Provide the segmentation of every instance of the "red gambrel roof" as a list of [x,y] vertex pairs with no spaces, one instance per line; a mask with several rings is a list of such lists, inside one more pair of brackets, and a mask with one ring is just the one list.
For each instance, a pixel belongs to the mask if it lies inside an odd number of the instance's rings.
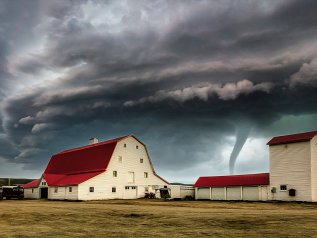
[[[43,174],[43,176],[49,187],[50,186],[60,186],[77,185],[105,171],[106,170],[115,148],[118,141],[129,136],[122,137],[94,144],[72,149],[63,151],[57,154],[53,155],[46,169]],[[40,181],[40,179],[31,182],[23,186],[25,188],[37,187]]]
[[306,141],[310,141],[316,134],[317,136],[317,131],[314,131],[310,132],[303,133],[288,135],[275,137],[270,140],[267,144],[268,145],[274,145],[290,143]]
[[259,174],[250,174],[240,175],[220,176],[216,176],[200,177],[196,182],[194,186],[199,187],[215,187],[236,186],[244,186],[265,185],[269,185],[269,173],[261,173]]

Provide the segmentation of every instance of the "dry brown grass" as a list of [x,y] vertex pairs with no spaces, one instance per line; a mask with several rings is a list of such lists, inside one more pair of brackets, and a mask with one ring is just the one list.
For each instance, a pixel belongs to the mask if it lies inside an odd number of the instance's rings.
[[188,202],[149,200],[118,200],[83,202],[71,202],[36,200],[26,200],[22,201],[14,200],[9,201],[3,200],[0,204],[0,237],[106,237],[193,237],[197,238],[202,237],[317,237],[317,204],[273,203],[223,202],[199,201]]

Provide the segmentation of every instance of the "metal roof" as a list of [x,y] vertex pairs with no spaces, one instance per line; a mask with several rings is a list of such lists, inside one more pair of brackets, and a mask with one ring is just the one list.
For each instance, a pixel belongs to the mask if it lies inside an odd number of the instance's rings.
[[317,135],[317,131],[310,131],[312,132],[307,132],[303,133],[295,134],[280,136],[275,137],[270,140],[267,144],[268,145],[274,145],[290,143],[305,141],[309,141],[310,140],[316,135]]
[[237,186],[244,186],[265,185],[269,185],[269,173],[260,173],[258,174],[250,174],[240,175],[218,176],[214,176],[200,177],[196,182],[194,186],[199,187],[216,187]]

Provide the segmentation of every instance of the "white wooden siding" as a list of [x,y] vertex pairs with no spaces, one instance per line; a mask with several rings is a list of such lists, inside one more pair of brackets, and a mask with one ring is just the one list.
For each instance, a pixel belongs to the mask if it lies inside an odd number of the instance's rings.
[[67,194],[66,190],[69,188],[65,187],[57,187],[57,192],[55,192],[55,187],[49,187],[48,195],[49,199],[66,199],[66,192]]
[[[118,142],[108,166],[107,171],[92,178],[84,182],[78,186],[79,191],[78,200],[113,199],[122,199],[131,198],[130,195],[125,193],[125,186],[136,186],[137,197],[143,197],[145,193],[145,187],[149,187],[149,192],[156,192],[152,189],[152,185],[158,185],[163,186],[168,184],[156,175],[152,169],[150,160],[147,153],[145,146],[132,137],[128,137]],[[134,172],[134,182],[128,179],[129,177],[129,172]],[[89,192],[89,187],[94,187],[94,193]],[[113,177],[113,171],[117,171],[117,177]],[[148,178],[144,178],[144,172],[148,172]],[[112,187],[116,187],[116,192],[112,193]],[[143,163],[140,163],[140,159],[143,159]],[[127,147],[123,147],[125,143]]]
[[[311,176],[311,158],[310,141],[305,142],[301,142],[278,145],[273,145],[269,147],[270,153],[270,183],[271,187],[276,187],[276,193],[272,193],[272,200],[297,201],[312,201]],[[287,189],[296,189],[296,197],[289,197],[288,191],[280,191],[280,185],[285,185],[283,184],[287,185]]]
[[271,194],[270,190],[270,186],[269,185],[267,186],[260,186],[260,200],[263,201],[271,200],[271,198],[270,194]]
[[227,187],[227,200],[241,200],[241,190],[242,190],[240,186],[236,187]]
[[312,187],[312,200],[313,202],[317,202],[317,136],[316,136],[310,141],[311,153],[311,173],[312,179],[311,183]]
[[39,188],[33,188],[33,194],[32,192],[32,188],[25,188],[24,191],[24,198],[29,199],[39,199],[40,197],[39,192]]

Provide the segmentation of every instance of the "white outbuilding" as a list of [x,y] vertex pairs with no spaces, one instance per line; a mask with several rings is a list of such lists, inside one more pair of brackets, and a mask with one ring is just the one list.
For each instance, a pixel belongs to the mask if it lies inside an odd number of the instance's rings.
[[270,195],[269,190],[269,173],[262,173],[260,174],[231,175],[227,176],[211,176],[201,177],[196,181],[195,186],[195,200],[234,200],[257,201],[264,201],[268,200]]
[[274,137],[267,144],[269,145],[270,163],[270,183],[272,200],[291,201],[300,201],[317,202],[317,131]]
[[43,198],[63,200],[85,200],[108,199],[132,199],[144,197],[146,193],[154,193],[159,188],[169,185],[168,182],[156,174],[145,144],[132,135],[122,137],[99,143],[94,137],[89,145],[64,151],[57,154],[53,155],[42,176],[38,179],[24,185],[25,198]]

